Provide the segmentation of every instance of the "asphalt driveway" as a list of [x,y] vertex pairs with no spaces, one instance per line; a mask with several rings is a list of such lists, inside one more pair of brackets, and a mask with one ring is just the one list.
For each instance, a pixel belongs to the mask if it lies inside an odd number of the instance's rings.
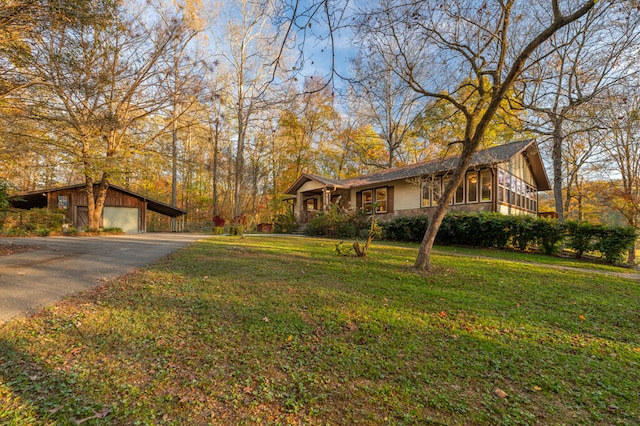
[[168,255],[179,248],[209,236],[203,234],[175,233],[149,233],[145,234],[88,237],[5,238],[0,238],[0,246],[12,244],[23,246],[35,246],[39,249],[0,257],[0,323],[18,317],[22,316],[56,302],[66,296],[95,287],[107,281],[124,275]]

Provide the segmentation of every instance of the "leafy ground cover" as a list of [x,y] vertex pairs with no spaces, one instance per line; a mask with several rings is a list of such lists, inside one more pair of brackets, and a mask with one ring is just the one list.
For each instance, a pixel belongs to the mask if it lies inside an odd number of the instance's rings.
[[69,299],[29,319],[9,322],[0,327],[0,424],[448,424],[638,424],[640,382],[640,283],[599,273],[578,273],[502,259],[471,258],[441,253],[433,257],[439,271],[427,277],[409,270],[416,253],[416,246],[373,244],[369,259],[336,256],[332,240],[283,237],[217,237],[182,250],[166,260],[80,296]]

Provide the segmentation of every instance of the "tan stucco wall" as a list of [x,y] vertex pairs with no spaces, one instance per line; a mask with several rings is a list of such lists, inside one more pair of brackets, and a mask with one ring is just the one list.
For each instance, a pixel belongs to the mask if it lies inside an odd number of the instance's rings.
[[315,181],[307,181],[302,185],[298,191],[299,192],[304,192],[324,188],[324,186],[322,183]]

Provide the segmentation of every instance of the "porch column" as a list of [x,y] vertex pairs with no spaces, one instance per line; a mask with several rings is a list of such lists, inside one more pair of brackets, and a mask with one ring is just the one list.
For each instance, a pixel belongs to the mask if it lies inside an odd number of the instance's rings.
[[296,199],[294,209],[294,216],[296,223],[302,223],[303,221],[304,215],[303,196],[302,192],[297,192],[296,197]]
[[330,202],[330,191],[328,188],[324,187],[322,190],[322,210],[326,212],[329,208]]

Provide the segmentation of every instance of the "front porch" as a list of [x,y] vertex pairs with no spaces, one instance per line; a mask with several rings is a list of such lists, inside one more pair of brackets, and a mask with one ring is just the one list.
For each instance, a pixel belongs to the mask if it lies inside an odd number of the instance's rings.
[[287,190],[287,193],[295,196],[294,203],[294,215],[296,223],[301,224],[309,223],[318,213],[329,209],[331,205],[336,205],[340,208],[344,209],[349,207],[350,201],[350,190],[346,188],[339,182],[335,180],[304,174]]

